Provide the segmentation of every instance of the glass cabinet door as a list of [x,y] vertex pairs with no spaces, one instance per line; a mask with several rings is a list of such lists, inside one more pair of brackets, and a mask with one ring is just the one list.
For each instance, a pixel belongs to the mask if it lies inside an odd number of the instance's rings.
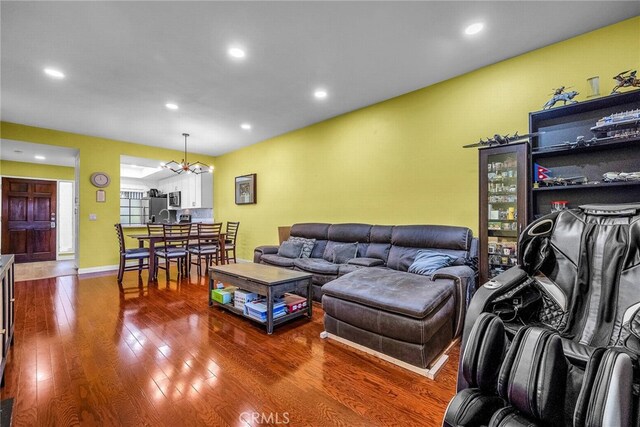
[[479,256],[480,284],[484,283],[493,277],[517,264],[517,244],[519,234],[526,224],[527,216],[527,191],[526,187],[527,179],[527,169],[528,143],[480,149],[480,247]]

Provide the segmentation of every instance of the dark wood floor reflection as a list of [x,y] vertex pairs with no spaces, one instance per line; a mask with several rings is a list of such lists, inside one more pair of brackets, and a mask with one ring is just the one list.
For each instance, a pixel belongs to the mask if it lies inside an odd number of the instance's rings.
[[207,307],[207,283],[194,277],[179,283],[160,281],[158,285],[147,286],[133,273],[126,273],[123,288],[119,288],[114,275],[85,278],[65,277],[16,283],[17,308],[15,342],[8,364],[5,385],[0,392],[1,399],[15,397],[13,421],[16,426],[122,425],[177,426],[215,425],[232,426],[279,424],[318,426],[330,425],[347,426],[440,426],[445,407],[454,392],[458,347],[453,348],[452,357],[435,382],[333,342],[321,340],[318,336],[323,329],[321,307],[314,307],[313,321],[302,319],[280,327],[270,337],[256,325],[225,311]]

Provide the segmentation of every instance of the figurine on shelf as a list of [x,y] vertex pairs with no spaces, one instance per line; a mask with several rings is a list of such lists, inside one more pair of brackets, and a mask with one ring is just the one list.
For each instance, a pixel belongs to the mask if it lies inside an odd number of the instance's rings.
[[573,99],[580,93],[576,91],[565,92],[565,86],[561,86],[553,90],[552,98],[543,105],[543,110],[552,108],[557,102],[563,101],[563,105],[566,105],[568,101],[571,105],[579,102]]
[[640,181],[640,172],[608,172],[603,175],[603,181],[608,182],[614,182],[635,181]]
[[523,140],[539,135],[544,132],[537,132],[529,134],[522,135],[518,135],[517,131],[512,137],[508,134],[504,135],[495,134],[493,138],[489,137],[485,140],[481,138],[477,143],[469,144],[462,147],[464,148],[470,148],[499,145],[504,145]]
[[618,82],[610,94],[615,94],[619,93],[618,89],[626,87],[640,87],[640,79],[636,78],[637,70],[625,70],[612,78]]

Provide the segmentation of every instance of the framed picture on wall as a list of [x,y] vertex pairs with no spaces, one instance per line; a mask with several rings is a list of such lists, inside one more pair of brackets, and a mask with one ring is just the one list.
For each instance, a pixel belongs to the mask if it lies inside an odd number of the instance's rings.
[[239,205],[244,204],[253,204],[257,203],[256,198],[256,174],[248,174],[250,175],[239,176],[235,178],[235,203]]

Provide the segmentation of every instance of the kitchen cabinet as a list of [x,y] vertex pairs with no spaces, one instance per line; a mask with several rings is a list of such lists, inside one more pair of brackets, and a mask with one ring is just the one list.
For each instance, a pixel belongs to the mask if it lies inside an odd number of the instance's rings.
[[197,174],[183,174],[161,180],[159,184],[159,189],[165,193],[179,191],[181,194],[181,209],[213,208],[213,175],[209,173]]

